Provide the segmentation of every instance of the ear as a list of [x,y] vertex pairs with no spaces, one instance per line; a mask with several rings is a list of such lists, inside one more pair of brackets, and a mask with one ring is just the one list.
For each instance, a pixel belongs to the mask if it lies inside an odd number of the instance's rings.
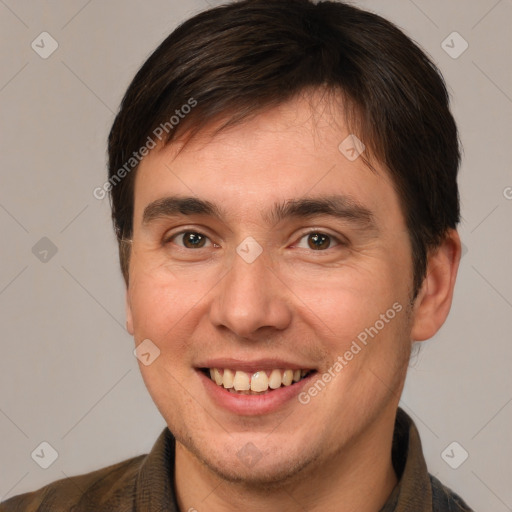
[[126,328],[129,333],[133,336],[134,334],[133,324],[133,320],[131,306],[128,290],[127,288],[125,296],[126,319]]
[[446,320],[451,307],[454,287],[461,255],[461,245],[460,238],[456,230],[451,229],[439,247],[434,250],[428,255],[426,276],[414,304],[414,316],[411,337],[412,341],[424,341],[434,336]]

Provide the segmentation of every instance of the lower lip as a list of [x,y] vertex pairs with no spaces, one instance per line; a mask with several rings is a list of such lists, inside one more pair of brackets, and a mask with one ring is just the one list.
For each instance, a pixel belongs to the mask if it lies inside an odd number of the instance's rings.
[[255,416],[270,413],[282,408],[287,403],[296,400],[299,404],[298,395],[314,376],[317,372],[313,372],[303,379],[288,386],[283,386],[279,388],[260,395],[253,395],[235,394],[218,385],[205,375],[201,370],[197,371],[201,379],[207,393],[217,405],[235,414],[249,416]]

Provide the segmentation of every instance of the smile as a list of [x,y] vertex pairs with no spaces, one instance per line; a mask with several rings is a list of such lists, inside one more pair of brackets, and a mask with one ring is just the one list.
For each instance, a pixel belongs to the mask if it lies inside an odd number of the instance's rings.
[[258,395],[265,394],[282,387],[286,387],[300,381],[308,376],[313,371],[309,369],[284,369],[260,370],[253,372],[248,372],[241,370],[214,368],[207,368],[202,370],[209,378],[219,386],[234,394],[251,395]]

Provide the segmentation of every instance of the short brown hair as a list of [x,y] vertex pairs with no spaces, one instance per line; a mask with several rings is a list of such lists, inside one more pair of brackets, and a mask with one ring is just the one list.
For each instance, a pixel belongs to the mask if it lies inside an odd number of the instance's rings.
[[[166,38],[145,62],[129,86],[111,130],[108,143],[110,194],[114,227],[119,244],[121,269],[127,285],[130,246],[122,241],[132,236],[135,174],[138,160],[130,158],[157,132],[167,144],[180,132],[190,133],[190,137],[215,119],[225,118],[224,126],[232,125],[293,98],[306,90],[323,88],[341,95],[367,151],[388,168],[399,198],[411,241],[414,270],[414,297],[425,276],[428,251],[438,246],[450,227],[455,229],[460,217],[459,195],[456,181],[460,158],[457,128],[449,109],[449,98],[441,73],[424,52],[396,26],[377,15],[340,2],[300,0],[243,0],[202,12],[184,22]],[[196,105],[175,125],[171,121],[192,98]]]

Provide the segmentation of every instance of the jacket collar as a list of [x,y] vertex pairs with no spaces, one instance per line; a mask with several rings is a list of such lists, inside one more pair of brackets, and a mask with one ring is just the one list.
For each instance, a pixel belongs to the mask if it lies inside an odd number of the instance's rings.
[[[394,432],[392,454],[393,464],[399,478],[399,482],[390,496],[386,504],[379,512],[432,512],[432,495],[430,479],[422,451],[422,447],[418,431],[412,420],[400,407],[397,411]],[[167,427],[162,432],[144,461],[139,470],[136,481],[135,498],[136,503],[135,512],[179,512],[174,487],[175,443],[175,439]]]

